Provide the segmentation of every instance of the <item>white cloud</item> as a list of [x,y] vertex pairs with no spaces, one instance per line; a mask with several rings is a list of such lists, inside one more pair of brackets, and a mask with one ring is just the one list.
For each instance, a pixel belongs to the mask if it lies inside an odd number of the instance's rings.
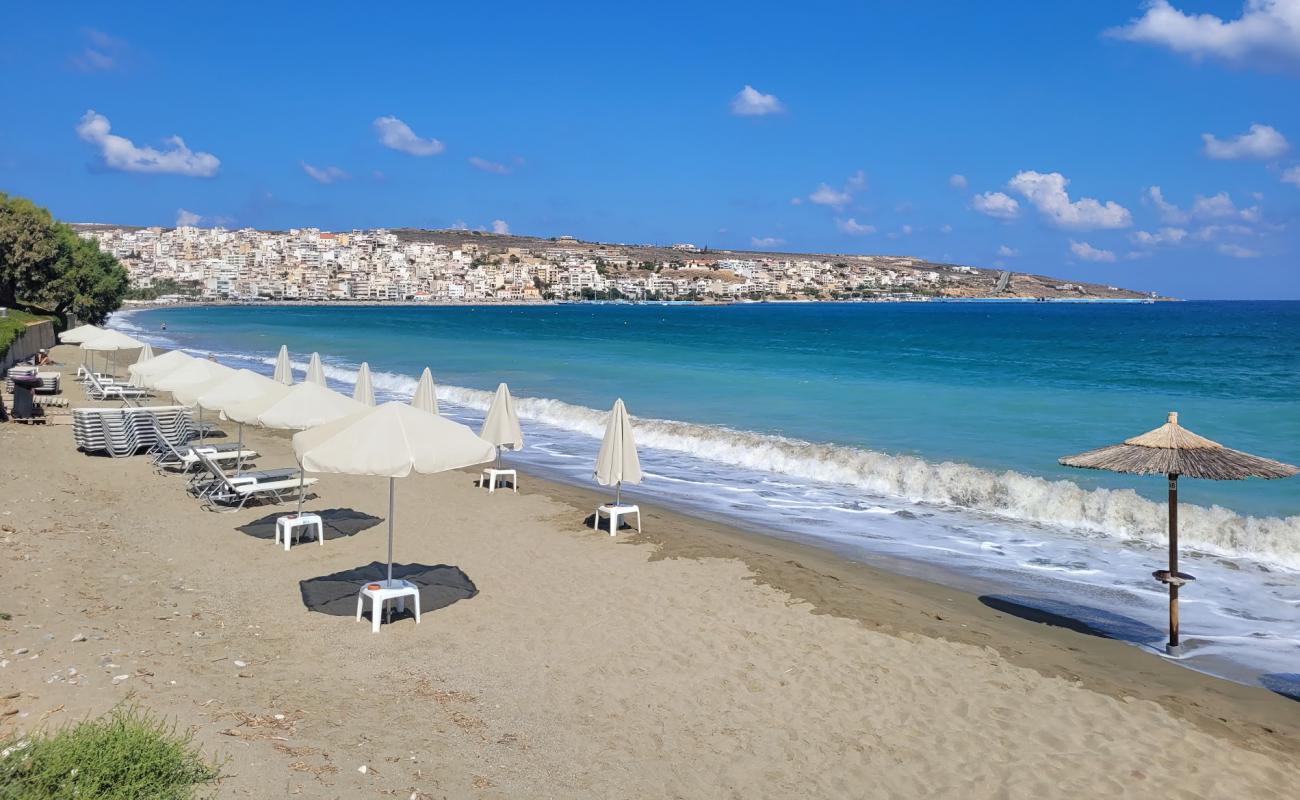
[[1113,251],[1096,248],[1086,242],[1081,242],[1071,239],[1069,243],[1071,252],[1077,257],[1082,260],[1096,262],[1114,262],[1116,257]]
[[498,162],[494,162],[477,156],[472,156],[467,160],[471,165],[480,170],[491,173],[502,175],[508,175],[512,170],[510,166],[506,164]]
[[940,229],[941,233],[948,234],[953,231],[953,226],[949,224],[943,224]]
[[1222,254],[1233,258],[1244,259],[1256,258],[1260,256],[1260,252],[1236,244],[1226,243],[1222,243],[1217,246],[1217,250]]
[[1157,186],[1150,186],[1147,191],[1146,197],[1157,209],[1163,221],[1173,224],[1181,224],[1186,222],[1189,216],[1178,207],[1164,199],[1161,187]]
[[1203,241],[1210,241],[1222,235],[1251,236],[1256,233],[1250,228],[1241,224],[1230,223],[1226,224],[1212,224],[1201,227],[1193,236],[1197,239]]
[[439,140],[432,138],[421,138],[404,122],[394,116],[384,116],[374,120],[373,127],[377,134],[380,142],[386,147],[415,156],[426,156],[437,155],[445,150],[445,145]]
[[176,214],[175,227],[194,226],[199,224],[203,219],[201,215],[187,210],[183,208],[178,208]]
[[129,54],[129,48],[125,41],[91,28],[84,28],[82,33],[87,43],[81,52],[71,57],[70,62],[75,69],[89,73],[114,70],[122,68],[123,62]]
[[846,180],[845,191],[856,192],[866,188],[867,178],[864,170],[858,170]]
[[322,184],[329,184],[349,178],[348,173],[336,166],[317,167],[305,162],[300,162],[303,169],[311,178]]
[[784,244],[784,240],[776,237],[751,237],[751,246],[759,248],[766,248],[775,247]]
[[785,108],[784,104],[773,94],[763,94],[749,85],[745,85],[733,98],[730,105],[732,114],[743,116],[760,116],[783,112]]
[[852,235],[865,235],[874,233],[876,229],[873,225],[859,223],[853,218],[844,219],[836,218],[835,225],[841,232]]
[[468,224],[463,220],[457,220],[451,225],[451,230],[465,231],[469,230]]
[[1281,182],[1288,183],[1300,187],[1300,165],[1289,167],[1281,174]]
[[961,174],[952,174],[948,180],[948,185],[953,188],[958,189],[963,189],[967,188],[968,184],[967,178]]
[[1102,203],[1092,198],[1082,198],[1076,201],[1071,201],[1065,188],[1070,182],[1060,173],[1040,173],[1033,171],[1022,171],[1007,183],[1009,188],[1024,195],[1039,211],[1058,227],[1081,230],[1128,227],[1132,222],[1130,212],[1113,201]]
[[1130,240],[1135,244],[1147,247],[1152,247],[1169,244],[1176,244],[1185,239],[1188,234],[1186,229],[1174,227],[1164,227],[1153,233],[1140,230],[1129,235]]
[[1213,159],[1226,160],[1253,159],[1267,160],[1280,156],[1289,149],[1289,143],[1279,131],[1268,125],[1251,124],[1249,131],[1231,138],[1222,140],[1209,133],[1202,134],[1205,155]]
[[1300,68],[1300,4],[1293,0],[1245,0],[1241,18],[1228,20],[1209,14],[1188,14],[1174,8],[1168,0],[1150,0],[1145,5],[1145,13],[1128,24],[1108,31],[1108,35],[1131,41],[1159,45],[1197,59],[1211,57],[1236,65],[1293,69]]
[[510,234],[509,226],[507,222],[498,218],[492,222],[491,229],[494,234],[505,235]]
[[825,183],[821,183],[815,191],[808,196],[808,200],[815,204],[828,206],[838,209],[844,207],[852,201],[852,194],[848,191],[835,189]]
[[1007,245],[1003,244],[998,248],[997,253],[999,256],[1006,257],[1014,257],[1020,255],[1018,250]]
[[973,196],[970,206],[976,211],[991,217],[1007,220],[1013,219],[1018,216],[1020,208],[1018,201],[1003,192],[987,192]]
[[111,133],[111,125],[108,119],[92,110],[88,110],[77,125],[77,133],[84,140],[97,146],[106,166],[112,169],[130,172],[172,174],[202,177],[210,177],[216,174],[220,165],[219,159],[212,154],[191,151],[180,137],[174,136],[163,139],[168,149],[160,150],[150,147],[138,147],[129,139]]
[[907,236],[912,234],[914,230],[913,226],[909,224],[905,224],[900,227],[899,232],[903,235]]
[[1221,192],[1215,195],[1208,197],[1197,195],[1194,200],[1191,210],[1191,216],[1200,219],[1215,219],[1236,218],[1248,222],[1258,222],[1262,213],[1258,205],[1239,209],[1231,199],[1227,192]]

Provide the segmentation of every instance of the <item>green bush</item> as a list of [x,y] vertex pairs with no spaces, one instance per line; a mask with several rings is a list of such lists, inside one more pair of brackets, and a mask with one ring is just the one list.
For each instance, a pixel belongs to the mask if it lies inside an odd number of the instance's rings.
[[7,316],[0,319],[0,356],[4,355],[13,341],[25,330],[28,324],[50,318],[35,315],[14,309],[10,309]]
[[9,753],[0,758],[0,800],[182,800],[194,797],[197,789],[216,780],[219,773],[217,765],[205,761],[189,734],[179,735],[174,727],[135,707],[118,707],[101,718],[81,722],[51,734],[39,734],[5,748]]

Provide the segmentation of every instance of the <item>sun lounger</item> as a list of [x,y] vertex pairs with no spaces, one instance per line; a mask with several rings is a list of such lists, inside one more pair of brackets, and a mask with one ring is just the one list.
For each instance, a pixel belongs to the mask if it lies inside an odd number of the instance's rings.
[[174,444],[187,443],[192,436],[191,430],[190,409],[184,406],[153,406],[140,408],[73,408],[73,428],[74,440],[78,448],[88,453],[105,452],[114,457],[129,456],[154,447],[160,435]]
[[210,455],[217,463],[232,462],[241,463],[255,458],[259,455],[257,451],[247,448],[241,448],[238,443],[215,445],[195,445],[183,443],[192,438],[192,433],[187,431],[180,441],[174,441],[155,426],[156,440],[154,447],[149,451],[153,456],[153,464],[158,472],[168,471],[182,473],[188,473],[201,463],[196,452],[200,450]]
[[302,491],[316,482],[315,478],[302,479],[295,469],[286,477],[274,471],[264,471],[257,473],[240,473],[229,477],[210,456],[200,450],[195,452],[204,466],[215,478],[214,485],[204,495],[204,507],[210,510],[238,511],[251,499],[266,499],[278,504],[285,500],[294,498]]
[[152,394],[147,389],[104,383],[93,374],[88,373],[85,388],[88,399],[97,400],[124,400],[128,398],[148,397]]

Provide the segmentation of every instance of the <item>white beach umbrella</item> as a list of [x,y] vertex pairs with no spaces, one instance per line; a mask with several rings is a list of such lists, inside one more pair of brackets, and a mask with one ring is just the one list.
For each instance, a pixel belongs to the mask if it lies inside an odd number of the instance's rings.
[[480,437],[496,447],[498,467],[500,466],[500,449],[520,450],[523,446],[523,434],[513,398],[509,391],[507,384],[503,382],[499,384],[480,431]]
[[181,350],[173,350],[158,356],[146,362],[138,362],[128,367],[132,386],[148,387],[152,388],[150,379],[157,379],[182,366],[196,359]]
[[284,385],[293,385],[294,381],[292,373],[292,369],[288,351],[286,345],[282,345],[279,351],[276,361],[273,379],[278,382]]
[[121,350],[136,350],[143,347],[144,343],[116,330],[102,330],[99,334],[85,339],[79,344],[84,351],[107,353],[109,358],[114,362],[116,353]]
[[[195,404],[200,408],[224,414],[226,408],[261,396],[285,388],[282,384],[264,376],[246,369],[239,369],[231,375],[220,380],[213,386],[195,397]],[[243,451],[243,422],[237,421],[239,450]]]
[[636,448],[631,421],[621,397],[615,403],[611,411],[596,463],[594,477],[602,485],[617,485],[615,505],[621,501],[621,483],[639,483],[643,477]]
[[388,581],[392,581],[395,491],[395,479],[413,473],[432,474],[483,463],[492,460],[494,449],[465,426],[401,403],[391,402],[297,434],[293,438],[294,451],[304,469],[316,472],[389,477],[388,550]]
[[358,372],[356,383],[352,397],[356,401],[370,407],[375,406],[375,398],[372,385],[370,369],[367,362],[363,362]]
[[129,386],[139,387],[140,385],[135,368],[142,366],[155,358],[152,347],[146,342],[139,354],[135,363],[128,366],[128,371],[130,375]]
[[435,386],[430,369],[426,367],[422,373],[411,401],[411,406],[433,414],[440,414],[439,410]]
[[[281,396],[268,404],[257,414],[256,422],[262,426],[279,429],[302,430],[317,427],[366,410],[367,406],[330,389],[312,382],[305,382],[286,389]],[[302,511],[303,496],[302,487],[304,472],[300,465],[300,487],[298,495],[298,514]]]
[[[170,391],[178,403],[185,405],[193,405],[193,400],[200,394],[215,386],[218,380],[234,371],[230,368],[208,360],[191,358],[187,363],[159,375],[147,375],[144,379],[145,386],[160,391]],[[203,410],[200,406],[198,417],[200,425],[200,438],[203,438],[202,419]]]
[[103,333],[106,329],[95,325],[87,324],[70,329],[59,334],[58,338],[61,343],[68,344],[80,344]]
[[322,363],[318,353],[313,352],[305,376],[305,381],[313,383],[323,387],[327,385]]

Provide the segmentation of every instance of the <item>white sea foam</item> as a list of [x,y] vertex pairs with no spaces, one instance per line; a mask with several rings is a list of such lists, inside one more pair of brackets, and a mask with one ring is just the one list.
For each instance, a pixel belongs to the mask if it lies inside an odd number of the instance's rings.
[[[640,446],[687,454],[701,459],[797,479],[856,487],[871,495],[972,511],[1011,520],[1056,526],[1156,545],[1164,544],[1167,514],[1164,504],[1145,499],[1132,490],[1087,489],[1067,480],[1049,480],[1012,471],[996,472],[954,462],[932,462],[920,458],[831,444],[812,443],[786,437],[669,420],[636,418],[636,436]],[[1185,547],[1208,554],[1255,560],[1292,569],[1300,569],[1300,517],[1258,517],[1243,515],[1223,507],[1180,504],[1180,538]],[[606,412],[553,399],[517,397],[516,404],[520,417],[596,439],[603,435]],[[488,409],[494,393],[465,387],[438,385],[439,400],[481,411]],[[378,396],[390,399],[411,397],[417,382],[413,377],[387,372],[372,372],[372,382]],[[355,383],[357,365],[323,362],[326,378],[348,385]],[[113,316],[112,327],[141,333],[126,313]],[[232,353],[217,355],[271,365],[274,358]],[[306,370],[307,362],[293,362],[296,371]]]

